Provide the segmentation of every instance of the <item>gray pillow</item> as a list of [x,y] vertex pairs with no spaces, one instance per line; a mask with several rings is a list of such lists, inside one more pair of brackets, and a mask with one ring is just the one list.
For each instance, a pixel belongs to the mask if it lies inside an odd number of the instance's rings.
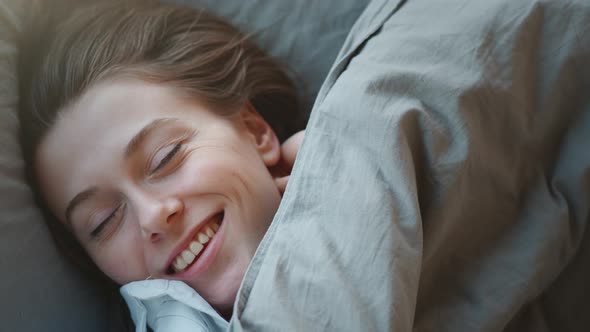
[[306,117],[309,113],[318,91],[350,28],[370,0],[282,0],[278,1],[262,0],[237,1],[201,0],[163,0],[166,2],[189,5],[206,9],[232,22],[243,31],[252,34],[260,46],[277,58],[291,70],[294,79],[299,85]]
[[[0,330],[7,331],[102,331],[121,329],[122,315],[108,310],[109,303],[90,284],[80,277],[79,273],[59,255],[38,210],[33,204],[31,192],[24,180],[22,159],[18,141],[18,122],[16,113],[17,101],[17,88],[16,65],[17,57],[16,38],[21,26],[21,19],[25,9],[22,1],[11,0],[0,3],[0,217],[0,265],[2,276],[0,284],[0,315],[2,323]],[[91,330],[87,329],[90,322]]]
[[[57,251],[38,210],[34,205],[31,192],[24,180],[22,159],[17,139],[18,123],[16,114],[17,100],[17,80],[15,67],[17,59],[16,39],[28,1],[10,0],[0,2],[0,196],[0,267],[3,274],[0,284],[0,331],[86,331],[84,332],[124,330],[120,309],[82,277],[78,270],[65,260]],[[310,0],[240,1],[226,0],[222,1],[179,1],[195,6],[199,4],[241,26],[244,30],[255,33],[260,44],[271,53],[281,58],[292,70],[304,89],[305,105],[311,105],[319,87],[349,29],[368,1],[364,0],[346,0],[318,1]]]

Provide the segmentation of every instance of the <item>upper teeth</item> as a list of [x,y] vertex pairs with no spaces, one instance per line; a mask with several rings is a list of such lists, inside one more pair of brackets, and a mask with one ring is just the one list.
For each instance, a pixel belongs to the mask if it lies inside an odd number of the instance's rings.
[[215,234],[219,228],[217,221],[213,221],[207,225],[200,231],[196,235],[193,240],[189,243],[188,247],[179,254],[173,261],[172,266],[175,272],[180,272],[182,271],[195,260],[196,256],[203,250],[204,246]]

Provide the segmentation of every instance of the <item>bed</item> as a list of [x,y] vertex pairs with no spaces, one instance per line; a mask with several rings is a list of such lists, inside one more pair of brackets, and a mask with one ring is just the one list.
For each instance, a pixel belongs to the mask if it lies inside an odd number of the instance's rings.
[[[311,110],[306,134],[287,190],[280,207],[247,272],[239,292],[230,331],[586,331],[590,325],[590,237],[587,225],[590,219],[590,7],[588,1],[434,0],[302,1],[200,2],[206,7],[230,19],[247,31],[258,32],[258,42],[283,61],[292,65]],[[2,329],[24,331],[114,331],[125,329],[120,313],[57,254],[22,179],[22,168],[16,136],[14,65],[17,53],[12,43],[19,29],[18,15],[22,2],[2,4],[0,54],[2,75],[0,185],[3,198],[0,204],[0,260],[4,275],[1,288]]]

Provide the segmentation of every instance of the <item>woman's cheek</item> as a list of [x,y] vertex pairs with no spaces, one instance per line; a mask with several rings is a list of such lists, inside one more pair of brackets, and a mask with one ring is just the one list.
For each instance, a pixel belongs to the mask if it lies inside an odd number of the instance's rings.
[[129,227],[123,227],[109,242],[97,247],[93,256],[94,261],[103,272],[110,278],[119,284],[124,284],[130,282],[144,279],[149,274],[143,253],[141,239],[138,237],[125,232]]

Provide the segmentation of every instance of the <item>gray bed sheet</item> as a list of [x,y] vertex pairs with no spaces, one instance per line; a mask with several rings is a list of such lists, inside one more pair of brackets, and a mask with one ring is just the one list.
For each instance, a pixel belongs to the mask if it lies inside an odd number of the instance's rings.
[[373,0],[354,26],[315,103],[305,137],[284,200],[247,273],[239,293],[230,329],[236,331],[588,331],[590,327],[590,261],[588,225],[590,214],[590,1],[565,1],[495,0],[395,1]]

